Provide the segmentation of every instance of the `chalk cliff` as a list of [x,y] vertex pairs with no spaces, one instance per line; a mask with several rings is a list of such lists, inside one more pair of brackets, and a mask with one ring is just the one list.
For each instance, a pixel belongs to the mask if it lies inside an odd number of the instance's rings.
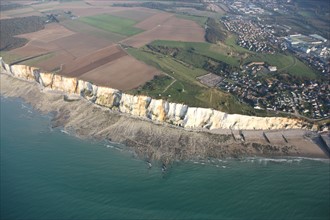
[[123,93],[119,90],[93,85],[92,83],[51,73],[44,73],[36,68],[23,65],[17,65],[9,66],[0,58],[2,70],[15,77],[30,81],[35,81],[43,87],[53,90],[57,90],[72,94],[76,94],[98,105],[132,115],[153,120],[153,121],[164,122],[186,128],[197,129],[203,128],[212,130],[213,129],[251,130],[295,129],[304,128],[306,125],[303,120],[280,117],[258,117],[234,114],[229,114],[212,109],[191,107],[183,104],[171,103],[164,100],[155,99],[145,96],[135,96]]

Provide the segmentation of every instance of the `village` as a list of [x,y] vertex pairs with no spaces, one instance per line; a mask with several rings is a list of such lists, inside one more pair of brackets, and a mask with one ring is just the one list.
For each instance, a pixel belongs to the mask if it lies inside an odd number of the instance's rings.
[[217,86],[221,89],[236,95],[243,102],[248,103],[256,109],[262,109],[270,111],[294,114],[304,116],[313,119],[317,119],[329,117],[329,111],[330,97],[328,92],[330,88],[328,82],[324,81],[323,82],[311,80],[306,80],[302,83],[294,83],[289,80],[289,81],[277,79],[273,77],[266,77],[260,76],[261,72],[270,74],[274,74],[275,67],[268,65],[262,62],[255,62],[250,65],[245,66],[245,70],[240,72],[228,73],[224,73],[219,84]]
[[277,37],[272,34],[273,30],[268,26],[263,25],[259,22],[251,19],[247,19],[245,16],[237,15],[226,17],[220,20],[229,31],[234,33],[238,36],[236,43],[240,46],[254,52],[260,52],[274,54],[276,48],[278,48],[279,41]]

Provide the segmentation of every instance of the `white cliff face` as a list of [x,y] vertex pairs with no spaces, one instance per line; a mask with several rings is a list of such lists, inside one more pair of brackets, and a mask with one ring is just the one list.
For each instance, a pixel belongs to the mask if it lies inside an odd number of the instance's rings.
[[184,119],[186,114],[188,110],[188,106],[186,105],[174,103],[168,103],[168,109],[167,118],[167,122],[168,122],[175,125],[182,126],[183,126],[183,119]]
[[213,114],[213,110],[211,109],[203,108],[199,108],[189,107],[185,117],[184,120],[184,126],[188,128],[207,128],[209,129],[212,125],[211,118]]
[[148,117],[153,120],[156,121],[164,122],[166,119],[168,112],[169,107],[168,106],[168,102],[167,102],[164,100],[160,100],[152,99],[148,108],[148,113],[149,111]]
[[13,65],[15,66],[11,66],[11,71],[12,73],[15,77],[31,81],[33,81],[35,80],[34,71],[38,71],[38,69],[36,68],[23,65]]
[[54,74],[50,73],[40,73],[39,83],[44,87],[49,88],[53,87],[52,86]]
[[98,87],[96,96],[96,100],[95,103],[99,105],[111,108],[119,106],[121,97],[121,92],[118,90],[110,88],[102,87]]
[[160,122],[165,122],[187,128],[225,129],[242,130],[260,130],[283,129],[287,129],[304,128],[304,123],[302,120],[279,117],[259,117],[233,114],[229,114],[211,109],[203,108],[189,107],[183,104],[172,103],[162,100],[152,99],[146,96],[136,96],[123,93],[115,89],[104,87],[99,87],[88,82],[51,73],[44,73],[36,68],[23,65],[18,65],[8,66],[0,57],[1,69],[15,77],[31,81],[35,81],[44,87],[54,90],[59,90],[68,93],[75,93],[88,100],[93,102],[98,105],[114,109],[114,108],[121,112],[149,119]]
[[77,93],[84,98],[90,101],[95,102],[98,88],[97,86],[92,84],[88,82],[86,82],[82,80],[78,80]]
[[68,93],[77,93],[78,80],[75,78],[70,78],[59,75],[54,75],[52,85],[52,87],[50,87],[54,90],[59,90]]
[[147,109],[150,103],[151,99],[150,97],[144,96],[135,96],[123,93],[122,92],[119,108],[119,110],[122,112],[134,115],[134,116],[147,117],[148,113],[148,111]]

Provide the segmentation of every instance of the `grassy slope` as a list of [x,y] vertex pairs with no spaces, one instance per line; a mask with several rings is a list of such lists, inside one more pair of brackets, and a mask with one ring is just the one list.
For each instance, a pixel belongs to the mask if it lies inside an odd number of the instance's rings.
[[212,108],[231,113],[250,114],[254,114],[255,112],[253,108],[241,103],[232,95],[213,88],[208,88],[199,83],[195,77],[206,74],[205,70],[190,67],[182,63],[178,62],[170,57],[163,55],[146,51],[142,49],[129,48],[127,52],[136,58],[148,64],[160,69],[177,80],[164,92],[165,88],[174,81],[167,78],[165,82],[150,82],[157,86],[152,90],[146,89],[133,90],[132,93],[146,94],[154,98],[165,98],[172,102],[183,103],[187,104],[190,106]]
[[[238,46],[235,42],[235,38],[232,36],[226,40],[226,44],[231,47],[235,52],[248,54],[248,57],[243,60],[243,63],[248,63],[252,61],[263,61],[273,66],[277,66],[278,70],[282,72],[287,72],[292,75],[300,77],[304,77],[308,78],[313,79],[317,77],[315,71],[299,60],[293,56],[281,54],[257,54]],[[215,44],[205,43],[186,42],[170,41],[157,40],[151,43],[151,45],[157,46],[165,46],[175,48],[182,48],[188,50],[192,48],[194,49],[194,53],[210,57],[217,60],[224,62],[230,65],[238,67],[239,65],[239,58],[227,55],[225,51]],[[202,59],[191,55],[191,53],[186,53],[186,57],[180,57],[180,59],[185,60],[189,63],[191,63],[187,60],[192,60],[196,64]]]
[[226,53],[219,50],[216,53],[214,47],[211,49],[212,44],[208,43],[185,42],[183,42],[158,40],[151,43],[153,45],[163,46],[181,48],[188,50],[188,49],[193,48],[195,53],[206,56],[210,57],[217,60],[222,61],[228,64],[235,66],[239,66],[239,60],[238,60],[234,57],[228,56]]
[[266,62],[271,65],[276,66],[280,72],[287,72],[292,75],[310,78],[312,79],[316,78],[316,74],[313,70],[303,63],[294,57],[292,56],[280,54],[260,54],[249,57],[244,63],[247,63],[253,61],[262,61]]
[[119,17],[110,15],[103,14],[99,15],[80,18],[79,20],[97,28],[111,32],[116,33],[121,35],[130,36],[137,34],[143,31],[143,30],[133,27],[136,23],[136,21],[129,19]]

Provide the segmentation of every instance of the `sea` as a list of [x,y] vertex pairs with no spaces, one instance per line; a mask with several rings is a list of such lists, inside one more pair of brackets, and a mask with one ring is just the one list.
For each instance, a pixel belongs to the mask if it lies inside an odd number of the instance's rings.
[[177,161],[167,167],[166,171],[162,171],[162,164],[156,161],[148,162],[139,158],[125,146],[113,143],[95,140],[81,140],[61,128],[51,128],[51,115],[46,115],[34,110],[31,106],[16,98],[1,98],[1,213],[1,219],[7,220],[14,219],[44,219],[75,219],[79,220],[90,219],[221,219],[230,220],[249,219],[330,220],[330,172],[329,161],[320,159],[296,158],[266,158],[250,157],[238,159],[220,159],[208,158],[203,160]]

